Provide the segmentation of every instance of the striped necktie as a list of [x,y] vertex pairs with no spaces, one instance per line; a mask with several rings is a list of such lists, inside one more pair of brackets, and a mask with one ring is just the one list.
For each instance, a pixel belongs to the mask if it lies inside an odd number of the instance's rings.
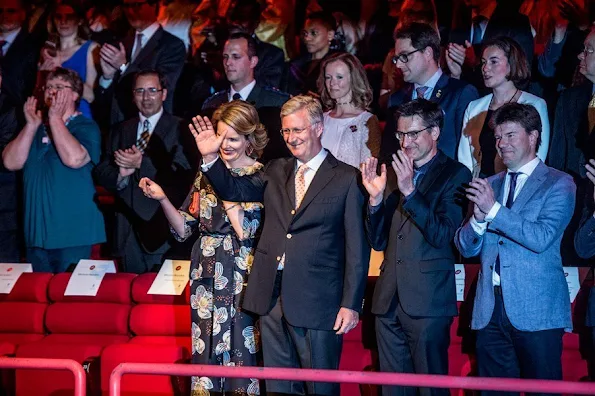
[[143,131],[141,134],[140,138],[136,141],[136,146],[143,155],[146,149],[148,145],[150,137],[150,131],[149,133],[150,124],[148,119],[143,122]]

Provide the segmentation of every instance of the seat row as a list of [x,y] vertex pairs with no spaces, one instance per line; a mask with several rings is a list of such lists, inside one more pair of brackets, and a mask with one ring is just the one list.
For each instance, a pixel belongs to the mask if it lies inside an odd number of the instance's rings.
[[[109,375],[117,365],[124,362],[167,363],[186,363],[190,361],[192,348],[189,300],[191,295],[188,286],[181,296],[152,295],[147,293],[157,275],[153,273],[138,275],[122,273],[106,274],[96,296],[63,296],[71,274],[24,273],[19,279],[10,294],[0,294],[0,356],[14,356],[22,358],[55,358],[72,359],[82,364],[87,369],[88,395],[108,395]],[[1,393],[20,396],[72,395],[74,383],[71,373],[47,370],[19,370],[0,371]],[[340,369],[360,371],[370,369],[373,361],[374,339],[373,318],[366,310],[359,325],[345,337]],[[162,396],[188,393],[189,379],[164,376],[125,375],[122,384],[122,394],[128,396],[143,395]],[[465,344],[468,340],[466,307],[463,302],[460,319],[456,317],[451,328],[451,343],[449,351],[449,371],[451,375],[467,375],[472,372],[472,364]],[[581,360],[578,334],[565,334],[563,362],[565,379],[575,381],[586,375],[586,365]],[[372,389],[344,383],[341,394],[352,395],[372,393]],[[467,265],[467,290],[471,285],[478,266]],[[370,276],[366,300],[370,301],[375,279]]]

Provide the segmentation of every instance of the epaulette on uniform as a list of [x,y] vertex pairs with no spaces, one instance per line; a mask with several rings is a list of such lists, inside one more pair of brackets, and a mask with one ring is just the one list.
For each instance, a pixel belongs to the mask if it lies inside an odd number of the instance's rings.
[[289,98],[291,96],[287,93],[282,91],[276,87],[270,86],[263,86],[263,88],[265,91],[272,92],[279,95]]

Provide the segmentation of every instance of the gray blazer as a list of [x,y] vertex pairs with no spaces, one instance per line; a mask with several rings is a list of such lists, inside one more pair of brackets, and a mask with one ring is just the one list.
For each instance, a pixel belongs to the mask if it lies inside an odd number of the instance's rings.
[[[525,184],[510,209],[502,207],[483,236],[479,236],[468,221],[456,232],[455,243],[463,256],[470,257],[481,254],[481,265],[472,318],[472,329],[482,329],[489,323],[494,309],[494,289],[492,283],[492,269],[498,255],[501,263],[501,285],[505,309],[511,323],[516,329],[524,331],[535,331],[559,328],[570,330],[572,326],[569,293],[563,270],[560,249],[562,235],[572,216],[575,203],[576,186],[570,176],[547,166],[540,162]],[[503,202],[504,171],[488,178],[498,202]]]

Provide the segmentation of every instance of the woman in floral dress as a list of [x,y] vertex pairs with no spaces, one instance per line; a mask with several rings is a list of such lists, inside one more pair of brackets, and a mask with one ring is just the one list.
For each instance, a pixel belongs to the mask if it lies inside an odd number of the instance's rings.
[[[211,364],[231,366],[257,366],[260,347],[259,332],[255,325],[255,316],[241,310],[241,300],[251,267],[256,234],[260,223],[262,203],[237,203],[224,201],[218,198],[208,180],[199,173],[192,189],[183,206],[178,210],[172,205],[159,186],[147,178],[143,178],[139,185],[147,196],[159,201],[170,223],[172,232],[177,239],[182,241],[198,230],[200,236],[192,249],[190,281],[191,288],[192,344],[192,362],[196,364]],[[244,101],[235,101],[222,105],[213,115],[213,123],[216,127],[218,135],[226,134],[220,150],[220,156],[234,175],[241,176],[261,171],[262,165],[253,158],[261,154],[268,140],[265,130],[254,107]],[[259,384],[257,379],[192,377],[192,395],[209,395],[213,393],[224,393],[246,395],[259,395]],[[210,121],[205,117],[203,121],[212,128]],[[193,122],[198,129],[196,117]]]

